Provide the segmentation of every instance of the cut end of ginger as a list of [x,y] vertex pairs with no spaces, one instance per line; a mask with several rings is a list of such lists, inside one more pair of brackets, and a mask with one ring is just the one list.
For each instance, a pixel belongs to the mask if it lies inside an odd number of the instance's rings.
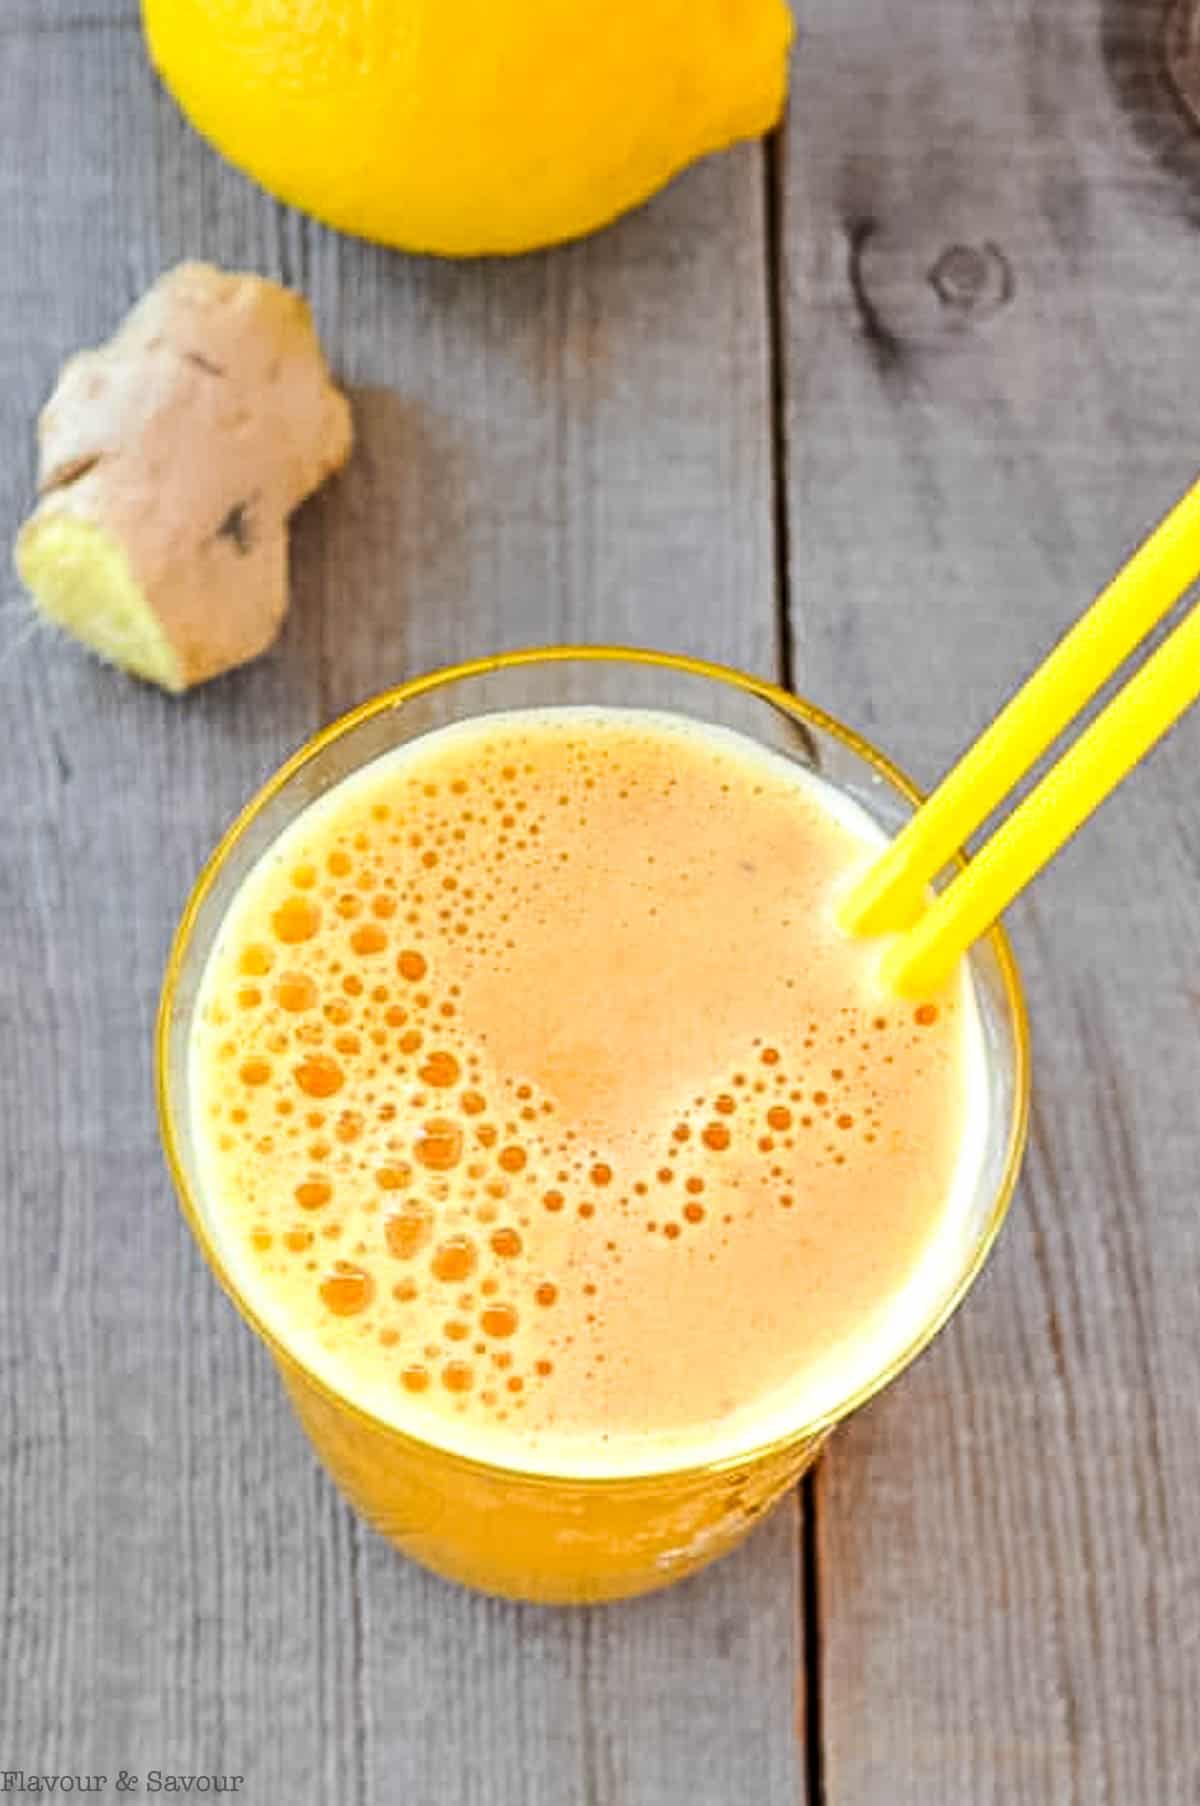
[[16,540],[16,566],[40,613],[113,665],[175,694],[252,658],[274,642],[287,609],[287,520],[297,505],[347,460],[353,439],[348,405],[329,377],[307,305],[290,291],[256,276],[228,274],[206,264],[185,264],[159,279],[108,344],[69,359],[39,422],[41,500]]
[[16,558],[18,573],[45,618],[70,634],[105,661],[175,694],[187,687],[181,664],[161,623],[134,578],[121,545],[95,525],[58,513],[28,522],[17,539]]

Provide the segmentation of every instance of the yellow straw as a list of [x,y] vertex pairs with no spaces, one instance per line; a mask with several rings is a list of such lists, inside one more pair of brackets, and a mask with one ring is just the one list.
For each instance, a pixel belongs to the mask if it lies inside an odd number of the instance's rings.
[[[839,908],[839,920],[848,933],[875,934],[907,928],[921,912],[930,882],[1179,598],[1200,575],[1200,481],[1177,504],[1012,700],[1008,703],[882,855],[848,893]],[[991,917],[1012,897],[1019,884],[1009,889]]]
[[886,986],[905,995],[926,994],[946,979],[955,962],[1176,721],[1200,695],[1200,608],[1198,604],[946,889],[934,899],[920,920],[887,949],[880,970]]

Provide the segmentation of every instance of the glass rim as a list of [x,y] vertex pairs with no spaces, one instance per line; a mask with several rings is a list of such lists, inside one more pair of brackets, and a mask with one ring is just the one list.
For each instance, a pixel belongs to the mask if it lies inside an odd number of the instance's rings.
[[[1013,1105],[1002,1169],[985,1221],[952,1288],[932,1316],[892,1359],[829,1410],[763,1440],[709,1459],[653,1462],[613,1474],[563,1473],[469,1456],[414,1432],[365,1407],[321,1377],[263,1319],[229,1272],[180,1154],[178,1108],[171,1081],[169,1047],[180,978],[191,950],[197,918],[219,874],[263,810],[324,750],[365,723],[428,692],[501,671],[552,663],[635,664],[720,683],[756,698],[841,743],[916,808],[925,799],[923,790],[868,740],[817,705],[771,681],[714,661],[641,647],[601,644],[521,648],[443,666],[389,688],[348,710],[304,741],[245,803],[222,834],[194,882],[172,938],[161,989],[154,1034],[155,1095],[162,1147],[181,1211],[217,1280],[243,1319],[272,1353],[332,1406],[411,1449],[470,1472],[545,1487],[609,1488],[657,1482],[676,1484],[758,1465],[822,1436],[888,1386],[926,1349],[960,1304],[980,1272],[1006,1218],[1019,1175],[1028,1132],[1031,1064],[1029,1023],[1018,966],[1003,928],[996,924],[981,939],[994,952],[1013,1029]],[[960,851],[953,861],[960,869],[968,860]]]

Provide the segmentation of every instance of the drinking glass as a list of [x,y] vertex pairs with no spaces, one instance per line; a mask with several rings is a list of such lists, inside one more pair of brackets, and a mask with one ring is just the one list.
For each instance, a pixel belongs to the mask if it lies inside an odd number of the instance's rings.
[[811,1464],[833,1426],[889,1383],[920,1353],[965,1295],[999,1231],[1016,1182],[1025,1139],[1029,1080],[1028,1034],[1019,978],[1006,938],[997,928],[975,946],[969,961],[986,1043],[989,1103],[984,1158],[940,1294],[911,1340],[823,1416],[714,1458],[665,1459],[637,1473],[602,1477],[558,1476],[457,1454],[361,1408],[315,1375],[282,1335],[267,1327],[224,1263],[198,1175],[187,1050],[200,982],[229,904],[259,858],[307,805],[376,757],[434,729],[499,711],[578,705],[641,707],[735,729],[816,774],[857,801],[889,834],[897,831],[921,797],[910,781],[864,739],[825,713],[764,680],[681,656],[632,649],[561,647],[480,659],[404,683],[357,708],[307,742],[243,809],[209,859],[184,910],[166,970],[157,1030],[156,1081],[166,1157],[190,1228],[238,1311],[271,1351],[298,1417],[339,1488],[379,1531],[409,1555],[441,1574],[496,1594],[545,1602],[589,1602],[631,1595],[670,1584],[730,1550]]

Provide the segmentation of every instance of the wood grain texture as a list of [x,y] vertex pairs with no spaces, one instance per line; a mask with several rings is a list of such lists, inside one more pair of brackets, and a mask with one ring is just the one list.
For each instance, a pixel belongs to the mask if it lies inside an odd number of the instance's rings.
[[88,0],[9,0],[0,21],[0,37],[30,38],[68,35],[78,38],[94,33],[109,35],[115,30],[137,31],[140,23],[140,0],[96,0],[96,4],[88,4]]
[[[1200,846],[1194,801],[1200,721],[1187,721],[1012,914],[1034,1012],[1036,1108],[1031,1156],[1010,1227],[977,1294],[919,1367],[835,1440],[817,1479],[824,1785],[828,1806],[1008,1806],[1012,1802],[1192,1806],[1200,1796],[1200,1467],[1196,1061],[1200,1016]],[[1200,266],[1188,143],[1161,85],[1127,78],[1156,54],[1138,33],[1161,31],[1162,8],[1032,0],[1004,7],[940,0],[903,10],[876,0],[813,0],[797,58],[783,196],[785,351],[795,644],[800,686],[862,726],[921,778],[932,781],[1196,471],[1200,381],[1194,330]]]
[[[569,637],[670,643],[770,671],[776,667],[762,165],[753,149],[699,168],[644,212],[588,244],[506,265],[433,265],[342,241],[277,206],[207,153],[154,85],[121,0],[72,5],[7,9],[0,35],[0,214],[6,249],[0,272],[0,531],[7,538],[33,491],[32,420],[65,353],[104,336],[160,268],[199,255],[281,276],[309,292],[334,363],[353,391],[360,442],[354,464],[301,515],[294,538],[294,610],[275,654],[180,704],[131,685],[64,644],[40,637],[0,667],[6,857],[0,864],[0,1102],[4,1257],[0,1273],[0,1766],[116,1772],[119,1766],[244,1772],[247,1802],[512,1806],[721,1806],[752,1797],[771,1806],[798,1798],[795,1502],[728,1563],[659,1600],[577,1615],[514,1608],[457,1592],[403,1562],[348,1513],[316,1467],[261,1352],[218,1293],[175,1212],[157,1149],[148,1049],[161,964],[186,888],[221,827],[244,797],[317,723],[405,672],[499,645]],[[0,606],[0,659],[24,618],[10,585]]]

